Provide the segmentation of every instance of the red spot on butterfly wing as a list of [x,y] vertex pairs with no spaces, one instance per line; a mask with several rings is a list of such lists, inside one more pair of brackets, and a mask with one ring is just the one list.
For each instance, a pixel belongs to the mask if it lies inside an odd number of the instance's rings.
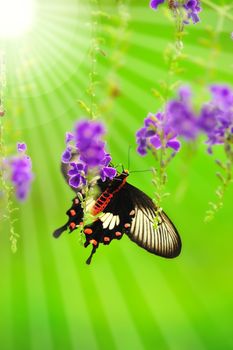
[[130,228],[131,225],[128,223],[127,223],[123,226],[127,229]]
[[98,244],[98,242],[94,239],[92,239],[88,242],[95,246],[99,245]]
[[76,224],[73,222],[71,222],[69,226],[70,230],[74,230],[76,228]]
[[118,231],[116,232],[115,233],[116,237],[121,237],[122,235],[122,233]]
[[85,234],[89,235],[93,233],[93,230],[90,228],[86,228],[84,231]]

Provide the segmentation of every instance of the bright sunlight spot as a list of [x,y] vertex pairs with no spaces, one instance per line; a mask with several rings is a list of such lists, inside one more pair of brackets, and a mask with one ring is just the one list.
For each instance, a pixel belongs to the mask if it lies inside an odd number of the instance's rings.
[[3,38],[17,37],[22,35],[29,29],[32,24],[34,13],[34,0],[0,0],[0,37]]

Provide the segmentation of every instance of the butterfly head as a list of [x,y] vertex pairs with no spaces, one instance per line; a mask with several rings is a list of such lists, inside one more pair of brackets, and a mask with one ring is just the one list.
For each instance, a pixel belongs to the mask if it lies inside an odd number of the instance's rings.
[[129,170],[125,169],[124,168],[122,174],[126,176],[129,176]]
[[121,181],[122,183],[122,180],[125,184],[126,179],[129,175],[129,171],[128,170],[123,168],[122,171],[123,172],[118,172],[117,176],[113,179],[115,183],[115,181]]

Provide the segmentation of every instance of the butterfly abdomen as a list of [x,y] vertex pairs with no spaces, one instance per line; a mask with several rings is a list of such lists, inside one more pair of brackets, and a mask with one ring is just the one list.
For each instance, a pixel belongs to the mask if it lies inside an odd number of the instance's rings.
[[95,215],[96,215],[104,210],[111,200],[113,196],[113,194],[108,191],[108,189],[102,193],[100,197],[97,199],[92,210],[92,214]]

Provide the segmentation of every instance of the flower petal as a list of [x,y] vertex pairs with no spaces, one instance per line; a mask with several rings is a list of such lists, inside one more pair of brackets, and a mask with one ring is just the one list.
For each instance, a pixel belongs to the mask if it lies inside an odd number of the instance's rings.
[[150,7],[155,10],[156,10],[159,5],[163,3],[164,3],[165,0],[151,0],[150,3]]
[[27,145],[24,143],[17,143],[17,148],[18,152],[25,152],[27,149]]
[[167,142],[166,148],[167,147],[169,147],[173,149],[177,152],[180,150],[181,144],[179,140],[175,138],[172,139]]
[[80,186],[81,182],[81,175],[79,174],[77,174],[73,176],[69,179],[69,185],[75,188],[78,188]]
[[72,155],[71,151],[68,147],[63,153],[62,156],[62,162],[65,163],[69,163],[71,159]]
[[137,151],[139,154],[139,155],[144,156],[147,154],[147,148],[144,146],[138,146]]
[[74,140],[74,135],[72,133],[68,132],[66,134],[66,142],[65,140],[66,144],[67,144],[72,141]]
[[150,142],[156,149],[160,149],[162,145],[161,142],[160,137],[157,135],[154,136],[150,138]]
[[101,165],[105,166],[106,168],[108,166],[112,159],[113,158],[109,155],[111,154],[105,154],[105,156],[101,163]]
[[105,167],[104,169],[103,167],[103,172],[105,176],[106,177],[110,179],[111,180],[116,176],[117,172],[115,168],[111,167]]

